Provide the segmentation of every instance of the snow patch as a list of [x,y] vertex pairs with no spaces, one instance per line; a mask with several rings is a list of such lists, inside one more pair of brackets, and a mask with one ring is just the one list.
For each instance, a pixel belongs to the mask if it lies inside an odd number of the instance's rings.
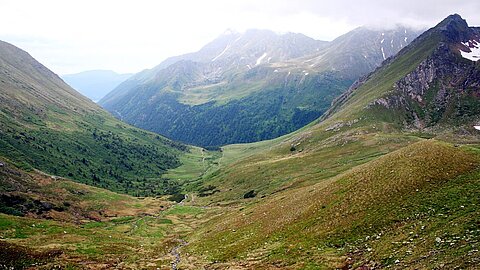
[[303,76],[306,76],[310,73],[307,72],[303,74],[305,75]]
[[230,47],[230,45],[227,45],[223,51],[221,53],[211,60],[213,62],[215,61],[225,53]]
[[236,39],[234,40],[232,44],[235,43],[243,37],[243,35],[241,35]]
[[470,40],[466,42],[462,42],[463,45],[467,47],[470,51],[471,52],[466,52],[460,49],[460,54],[461,52],[462,57],[468,59],[472,61],[478,61],[480,58],[480,43],[474,40]]
[[405,37],[404,38],[404,42],[407,43],[407,39],[409,38]]
[[261,63],[262,61],[267,55],[266,51],[265,53],[256,60],[256,65],[262,64]]
[[382,45],[385,39],[382,39],[381,42]]
[[[213,62],[215,61],[225,53],[231,46],[232,45],[237,42],[237,41],[243,37],[243,35],[240,35],[239,37],[235,39],[232,43],[228,44],[222,52],[211,60]],[[228,29],[224,34],[225,35],[231,35],[236,33],[232,30]],[[242,59],[245,57],[240,58]]]
[[473,127],[477,130],[480,130],[480,126],[475,126]]
[[248,64],[246,65],[248,69],[251,69],[251,66]]
[[279,72],[278,69],[275,69],[274,71],[275,73]]
[[384,33],[380,34],[383,36],[384,36]]
[[386,60],[385,53],[384,54],[384,49],[382,46],[381,49],[382,55],[384,60]]
[[394,47],[393,42],[393,38],[390,43],[391,43],[391,47],[393,48]]
[[272,58],[273,57],[269,57],[267,60],[267,63],[271,63],[270,62]]

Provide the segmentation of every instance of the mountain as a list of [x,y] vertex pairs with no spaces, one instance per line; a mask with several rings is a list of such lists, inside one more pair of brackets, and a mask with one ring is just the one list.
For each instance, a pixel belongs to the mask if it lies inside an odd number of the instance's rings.
[[473,203],[480,188],[480,134],[473,126],[477,124],[480,112],[476,111],[479,99],[478,63],[475,56],[479,28],[469,27],[459,15],[452,15],[421,35],[374,71],[356,82],[349,90],[335,101],[329,112],[310,125],[298,131],[270,141],[223,147],[222,169],[205,177],[199,195],[204,204],[230,206],[230,211],[209,221],[206,225],[188,238],[189,244],[184,251],[202,258],[206,257],[212,268],[269,269],[279,268],[294,269],[402,269],[455,268],[476,269],[480,256],[476,251],[480,236],[475,230],[478,224],[478,204]]
[[126,80],[134,74],[119,74],[113,71],[107,70],[91,70],[74,74],[62,75],[61,77],[65,82],[85,96],[96,102],[102,98],[121,83]]
[[[479,87],[479,70],[475,53],[479,33],[479,29],[475,27],[468,27],[467,23],[458,15],[451,15],[435,27],[424,33],[410,46],[402,51],[378,70],[355,83],[339,100],[333,108],[350,106],[354,101],[368,108],[366,118],[384,121],[401,128],[422,130],[433,133],[454,127],[468,133],[472,131],[474,125],[478,123]],[[367,90],[369,98],[376,97],[372,100],[368,100],[356,93],[360,87]]]
[[[162,196],[136,198],[77,183],[35,170],[26,171],[5,158],[0,158],[0,268],[15,269],[343,269],[477,269],[479,264],[480,224],[478,197],[480,190],[480,132],[473,127],[479,114],[470,109],[478,100],[476,48],[478,28],[468,27],[460,16],[452,15],[417,38],[370,73],[358,80],[343,94],[335,100],[329,110],[314,122],[296,131],[268,141],[223,146],[220,152],[191,147],[189,153],[177,155],[183,164],[179,167],[169,169],[165,177],[189,179],[181,188],[185,195],[180,203],[167,202]],[[83,97],[55,99],[55,95],[70,93],[71,88],[62,91],[44,90],[37,94],[40,100],[48,97],[66,112],[69,105],[81,102]],[[71,130],[78,122],[89,124],[79,116],[59,125],[49,122],[48,127]],[[16,70],[15,82],[34,80],[29,75],[48,80],[34,72],[22,75]],[[429,108],[445,104],[448,109],[439,112],[440,118],[431,117]],[[104,112],[87,100],[81,110],[98,110],[97,117],[104,117]],[[37,100],[31,97],[23,98],[20,85],[14,100]],[[49,142],[57,144],[63,133],[59,133]],[[383,59],[381,47],[371,49]],[[17,126],[26,125],[26,120],[17,120]],[[434,100],[420,93],[434,93]],[[58,109],[49,115],[61,116]],[[83,142],[79,136],[74,143]],[[66,152],[76,154],[75,148]]]
[[169,193],[178,188],[174,182],[161,177],[167,170],[181,165],[180,158],[189,152],[189,147],[169,140],[158,135],[144,131],[122,123],[87,98],[83,96],[67,85],[56,75],[25,52],[8,43],[0,42],[0,157],[24,170],[32,170],[37,169],[53,175],[67,177],[83,183],[125,193],[140,195]]
[[198,52],[170,58],[155,68],[137,74],[120,85],[98,103],[121,119],[136,126],[162,134],[173,139],[204,146],[213,146],[231,143],[250,142],[274,138],[295,130],[311,122],[328,109],[332,100],[346,90],[358,77],[371,71],[386,58],[394,54],[419,34],[415,31],[401,27],[388,31],[383,31],[359,28],[330,42],[317,41],[299,34],[290,34],[279,35],[268,31],[250,30],[243,34],[229,32],[208,44]]

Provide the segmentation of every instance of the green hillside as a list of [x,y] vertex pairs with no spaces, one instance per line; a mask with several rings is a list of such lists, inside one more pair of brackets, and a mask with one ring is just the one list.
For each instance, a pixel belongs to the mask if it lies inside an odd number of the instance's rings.
[[[395,260],[400,260],[398,267],[424,268],[432,264],[437,265],[442,264],[474,267],[476,261],[470,257],[480,237],[474,229],[477,221],[475,195],[479,190],[479,148],[456,148],[449,144],[433,141],[423,141],[411,145],[360,166],[353,167],[345,172],[311,185],[278,193],[245,205],[232,208],[229,214],[213,220],[204,228],[191,238],[192,244],[188,249],[204,256],[209,260],[223,262],[227,265],[242,265],[247,268],[265,268],[277,266],[295,269],[327,269],[367,265],[395,266]],[[309,164],[318,168],[322,164]]]
[[91,185],[134,195],[151,195],[174,193],[178,190],[178,185],[173,181],[162,179],[162,175],[169,169],[182,165],[179,158],[189,152],[189,147],[179,143],[173,142],[158,135],[132,127],[117,120],[95,104],[72,89],[57,76],[32,58],[25,52],[3,41],[0,45],[0,115],[0,155],[20,167],[27,170],[39,169],[50,174],[66,177]]
[[[408,121],[409,114],[383,106],[379,99],[395,95],[397,82],[403,80],[432,58],[445,62],[445,58],[439,58],[438,50],[459,41],[451,41],[449,37],[463,35],[450,26],[464,21],[455,14],[425,33],[380,68],[357,83],[344,95],[340,97],[326,116],[302,130],[269,142],[225,147],[223,152],[226,159],[220,170],[205,177],[203,187],[216,191],[198,200],[211,205],[225,205],[228,213],[209,222],[207,226],[189,238],[188,252],[194,253],[207,262],[216,262],[219,268],[236,267],[243,269],[268,269],[277,267],[291,269],[321,269],[370,267],[400,269],[449,268],[458,267],[474,270],[479,258],[475,248],[478,244],[479,236],[475,229],[478,219],[475,195],[479,188],[479,135],[473,129],[474,121],[451,121],[447,130],[443,123],[427,129],[412,128]],[[451,65],[475,66],[459,57],[448,58]],[[457,103],[458,108],[468,108],[471,102]],[[245,156],[236,161],[229,157],[237,153]],[[449,82],[446,78],[439,76],[433,80]],[[449,141],[425,140],[432,137]],[[451,118],[456,114],[446,114],[445,118]],[[467,71],[464,76],[475,74]],[[472,91],[478,94],[478,87]]]

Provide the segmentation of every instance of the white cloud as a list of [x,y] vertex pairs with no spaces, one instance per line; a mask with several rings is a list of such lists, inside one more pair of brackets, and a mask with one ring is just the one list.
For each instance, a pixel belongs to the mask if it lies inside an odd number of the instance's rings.
[[477,15],[480,10],[480,1],[425,1],[411,0],[397,1],[390,0],[376,1],[348,1],[344,0],[328,1],[302,0],[293,1],[279,0],[240,0],[236,1],[214,0],[187,0],[165,1],[143,0],[85,0],[81,1],[49,0],[36,1],[14,0],[0,0],[0,11],[2,9],[0,39],[10,42],[26,50],[54,71],[61,74],[77,72],[90,69],[110,69],[120,72],[134,72],[154,66],[169,56],[195,51],[229,27],[240,31],[250,28],[269,29],[280,32],[300,32],[318,39],[330,40],[358,26],[367,24],[383,26],[397,22],[432,26],[450,13],[459,13],[473,25],[478,24]]

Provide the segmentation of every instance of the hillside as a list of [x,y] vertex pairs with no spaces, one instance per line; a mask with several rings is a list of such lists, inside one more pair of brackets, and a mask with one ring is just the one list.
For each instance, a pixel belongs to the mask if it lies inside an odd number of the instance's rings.
[[134,74],[119,74],[113,71],[107,70],[91,70],[73,74],[62,75],[61,77],[65,82],[78,91],[83,95],[91,99],[92,101],[97,102],[121,83],[126,80]]
[[[466,23],[457,15],[452,15],[433,28],[427,31],[372,73],[357,82],[347,93],[337,100],[329,113],[314,123],[294,133],[266,142],[225,147],[222,169],[205,177],[201,185],[198,200],[211,205],[223,205],[228,209],[228,214],[212,220],[197,233],[190,236],[186,252],[197,254],[196,262],[213,263],[212,269],[235,267],[241,269],[259,268],[314,269],[354,268],[361,269],[394,269],[455,268],[475,269],[480,259],[475,249],[480,240],[475,228],[478,221],[478,208],[475,197],[479,189],[479,151],[480,135],[473,127],[478,116],[475,112],[458,115],[478,100],[474,60],[467,62],[461,55],[469,50],[457,44],[467,43],[478,28],[464,27]],[[469,95],[468,102],[460,102],[467,99],[456,99],[457,113],[443,114],[442,120],[426,128],[411,126],[408,113],[397,110],[386,110],[380,99],[401,94],[396,88],[428,61],[441,61],[444,73],[431,73],[430,79],[440,85],[456,86],[452,93]],[[454,71],[462,85],[470,91],[460,91],[447,74]],[[422,104],[427,108],[433,104],[429,101]],[[439,89],[433,86],[428,91]],[[238,160],[233,156],[244,156]]]
[[124,193],[139,195],[152,195],[176,192],[178,185],[173,181],[162,179],[162,175],[169,169],[181,166],[180,158],[189,151],[189,147],[169,140],[157,135],[130,126],[119,121],[91,101],[68,86],[55,74],[39,63],[25,52],[5,42],[0,42],[0,157],[8,160],[21,168],[28,170],[38,169],[51,174],[70,178],[80,182]]
[[[297,131],[273,140],[249,144],[230,145],[223,147],[222,169],[204,179],[204,186],[213,185],[220,191],[207,198],[214,202],[236,199],[241,199],[243,194],[253,189],[260,195],[266,195],[294,187],[305,186],[338,174],[390,152],[426,138],[435,138],[461,143],[477,143],[479,133],[474,127],[478,123],[478,113],[462,113],[471,109],[471,104],[478,102],[478,94],[479,88],[474,86],[476,82],[476,62],[462,58],[460,49],[447,53],[443,57],[436,51],[448,44],[454,46],[461,41],[451,43],[447,37],[463,35],[454,28],[444,32],[444,25],[467,24],[457,15],[452,15],[437,26],[427,31],[376,70],[358,81],[344,94],[334,101],[331,109],[323,116],[309,125]],[[443,121],[426,128],[411,126],[412,116],[399,109],[384,107],[389,103],[381,101],[392,96],[396,97],[404,92],[397,90],[397,86],[433,57],[448,67],[452,66],[467,67],[463,71],[458,73],[456,77],[468,91],[455,88],[451,93],[467,95],[462,99],[458,99],[454,104],[457,111],[444,115]],[[451,77],[431,76],[439,85],[446,85],[451,82]],[[468,33],[477,29],[468,27],[461,31]],[[423,108],[434,105],[435,102],[425,103]],[[428,91],[438,90],[437,86],[432,86]],[[408,99],[406,95],[397,100]],[[462,82],[472,82],[472,86]],[[450,57],[452,52],[456,57]],[[236,190],[229,190],[234,186]]]
[[278,35],[272,32],[256,31],[248,31],[244,34],[230,33],[223,35],[206,46],[198,52],[168,59],[163,63],[153,69],[142,72],[123,83],[98,103],[120,119],[136,126],[159,133],[173,139],[204,146],[213,146],[235,143],[251,142],[274,138],[296,130],[317,118],[328,109],[333,99],[341,94],[359,77],[373,70],[386,58],[394,54],[409,43],[418,33],[409,29],[402,28],[386,31],[359,28],[328,43],[313,40],[298,34]]
[[[26,172],[3,160],[0,169],[0,268],[5,269],[109,269],[121,267],[125,269],[143,269],[153,265],[159,267],[170,265],[170,250],[175,244],[175,234],[188,218],[178,221],[183,215],[179,208],[175,211],[173,203],[163,198],[137,198],[74,182],[68,179],[49,175],[38,171]],[[197,212],[196,216],[204,218],[206,214]]]

